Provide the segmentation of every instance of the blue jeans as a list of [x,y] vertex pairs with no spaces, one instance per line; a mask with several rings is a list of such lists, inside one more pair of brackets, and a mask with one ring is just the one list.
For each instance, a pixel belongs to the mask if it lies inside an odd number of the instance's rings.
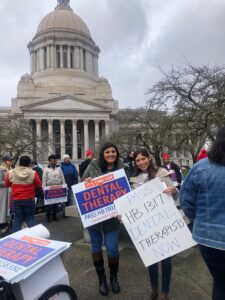
[[208,247],[201,245],[199,245],[200,251],[203,258],[213,278],[213,286],[212,299],[215,300],[224,300],[225,298],[225,250],[220,250],[213,248]]
[[34,226],[35,224],[35,200],[33,199],[29,199],[25,200],[13,200],[13,207],[15,215],[13,223],[13,232],[15,232],[21,230],[23,221],[24,222],[26,222],[27,226],[30,227]]
[[[170,281],[172,268],[172,258],[170,257],[161,261],[162,269],[162,292],[166,292],[165,293],[169,292]],[[157,263],[148,267],[149,275],[152,288],[158,289],[158,263]]]
[[88,230],[91,242],[91,252],[94,253],[101,252],[102,250],[103,240],[104,238],[104,244],[106,248],[108,256],[111,257],[115,257],[119,256],[119,230],[116,230],[108,232],[100,232],[96,230],[93,228],[89,227]]

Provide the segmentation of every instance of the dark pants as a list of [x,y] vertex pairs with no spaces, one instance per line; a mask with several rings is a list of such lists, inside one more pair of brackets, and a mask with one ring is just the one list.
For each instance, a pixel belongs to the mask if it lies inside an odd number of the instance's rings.
[[[169,292],[170,281],[172,268],[172,258],[170,257],[161,261],[162,271],[162,292],[166,292],[165,293]],[[149,275],[152,288],[157,289],[158,289],[158,263],[157,263],[148,267]]]
[[208,247],[201,245],[199,245],[200,251],[203,258],[208,267],[209,270],[213,278],[213,290],[212,299],[215,300],[224,300],[225,298],[225,250],[220,250],[213,248]]
[[56,216],[56,215],[58,211],[58,204],[50,204],[52,205],[47,205],[46,208],[46,217],[49,218],[50,218],[51,214],[52,216]]
[[35,224],[35,200],[33,199],[28,199],[24,200],[13,200],[13,207],[15,215],[13,223],[13,232],[15,232],[21,230],[23,221],[24,222],[26,222],[27,226],[30,227],[34,226]]

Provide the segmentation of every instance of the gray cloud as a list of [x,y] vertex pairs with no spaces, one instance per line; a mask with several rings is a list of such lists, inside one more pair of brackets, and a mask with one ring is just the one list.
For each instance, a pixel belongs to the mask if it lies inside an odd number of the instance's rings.
[[[114,98],[118,100],[120,107],[133,107],[144,105],[147,98],[144,94],[152,84],[162,76],[156,65],[159,64],[165,71],[174,66],[183,66],[185,56],[191,63],[200,64],[224,64],[225,58],[224,52],[225,46],[225,4],[223,0],[173,0],[169,1],[153,0],[71,0],[71,5],[74,10],[87,24],[96,43],[101,48],[100,59],[100,74],[108,79],[112,88]],[[16,87],[19,79],[24,73],[29,72],[29,55],[27,47],[28,42],[32,39],[42,18],[56,7],[56,0],[42,0],[36,1],[25,0],[15,1],[1,0],[0,5],[1,22],[0,33],[2,40],[0,51],[0,81],[1,85],[0,98],[0,105],[10,105],[10,98],[16,96]]]

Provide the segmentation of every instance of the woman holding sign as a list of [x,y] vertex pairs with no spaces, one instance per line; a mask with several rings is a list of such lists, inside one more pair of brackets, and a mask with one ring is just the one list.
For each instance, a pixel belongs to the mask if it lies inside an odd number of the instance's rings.
[[[119,265],[119,233],[120,223],[117,218],[113,218],[104,221],[95,225],[88,227],[88,231],[90,236],[92,257],[93,261],[99,281],[99,290],[101,294],[105,296],[108,295],[108,290],[105,273],[102,249],[103,240],[106,247],[108,258],[108,264],[110,272],[110,280],[111,286],[113,293],[120,293],[120,287],[117,278],[118,269]],[[118,149],[115,145],[110,143],[105,143],[102,147],[99,154],[99,158],[91,161],[84,174],[82,179],[86,181],[90,181],[94,178],[108,173],[113,172],[122,168],[126,168],[126,165],[120,160],[119,155]]]
[[[175,186],[174,186],[169,172],[163,168],[158,168],[153,164],[152,159],[149,154],[145,149],[141,149],[134,152],[134,160],[136,171],[136,175],[133,179],[133,183],[132,187],[135,188],[159,176],[160,180],[168,187],[164,191],[164,192],[172,195],[175,201],[178,197],[179,192]],[[172,268],[171,261],[171,257],[161,260],[162,268],[162,291],[160,296],[160,300],[168,300],[169,289],[171,273]],[[151,300],[155,300],[158,299],[158,263],[152,265],[148,267],[152,291],[150,297]]]

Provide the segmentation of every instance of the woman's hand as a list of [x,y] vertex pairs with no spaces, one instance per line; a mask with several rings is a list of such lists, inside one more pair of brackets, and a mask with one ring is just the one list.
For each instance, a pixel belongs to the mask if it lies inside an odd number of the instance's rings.
[[122,215],[118,214],[114,214],[113,217],[114,218],[118,219],[118,222],[119,220],[122,224]]
[[85,182],[90,182],[94,179],[91,177],[87,177],[89,178],[86,178],[82,181]]
[[177,193],[177,188],[174,186],[170,186],[166,188],[163,192],[167,194],[173,194]]

